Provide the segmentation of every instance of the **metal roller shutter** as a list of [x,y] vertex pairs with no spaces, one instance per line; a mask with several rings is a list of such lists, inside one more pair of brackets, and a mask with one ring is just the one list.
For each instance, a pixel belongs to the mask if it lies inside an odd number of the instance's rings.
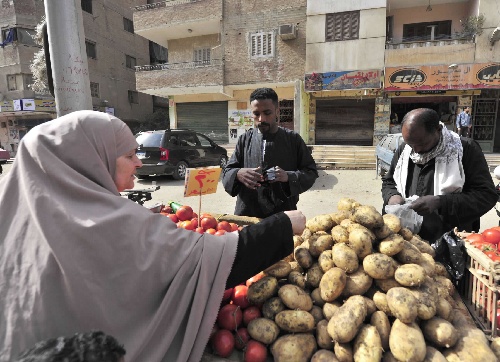
[[177,103],[177,127],[191,129],[208,136],[218,143],[228,143],[228,107],[227,102],[206,102],[202,103]]
[[372,146],[373,142],[375,103],[374,99],[360,100],[347,99],[345,100],[317,100],[316,105],[316,139],[315,144],[322,145],[347,145]]

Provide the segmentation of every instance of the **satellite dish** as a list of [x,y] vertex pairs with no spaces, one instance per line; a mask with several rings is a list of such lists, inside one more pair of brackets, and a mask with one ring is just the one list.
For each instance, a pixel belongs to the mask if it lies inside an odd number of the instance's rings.
[[496,41],[500,40],[500,27],[496,27],[492,32],[490,36],[490,42],[492,46]]

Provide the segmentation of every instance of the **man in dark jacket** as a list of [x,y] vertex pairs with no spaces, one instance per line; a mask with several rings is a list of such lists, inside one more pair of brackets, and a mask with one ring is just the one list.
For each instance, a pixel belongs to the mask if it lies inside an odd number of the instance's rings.
[[318,175],[315,162],[301,137],[297,133],[279,127],[277,118],[279,113],[278,102],[278,97],[275,91],[269,88],[260,88],[251,93],[250,99],[255,128],[248,131],[238,139],[235,150],[223,172],[222,182],[226,192],[232,196],[237,196],[235,214],[263,218],[281,211],[295,210],[299,198],[299,194],[309,189],[314,183]]
[[420,197],[411,204],[412,209],[424,218],[419,235],[431,243],[455,227],[462,231],[479,231],[479,219],[495,205],[497,198],[494,185],[483,153],[477,142],[469,138],[460,137],[453,132],[448,131],[444,125],[440,123],[438,114],[431,109],[422,108],[409,111],[403,119],[402,132],[404,142],[395,153],[390,169],[383,179],[382,194],[385,205],[403,204],[406,198],[415,195]]

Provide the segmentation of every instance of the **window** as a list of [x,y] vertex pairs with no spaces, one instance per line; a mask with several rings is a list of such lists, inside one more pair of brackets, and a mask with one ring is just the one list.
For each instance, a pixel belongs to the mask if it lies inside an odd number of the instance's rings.
[[37,45],[33,37],[36,33],[36,31],[32,29],[22,28],[17,27],[13,28],[2,29],[2,41],[4,42],[8,40],[10,42],[16,41],[19,43],[29,45]]
[[196,135],[194,134],[180,134],[179,137],[181,146],[195,146],[200,145],[200,143]]
[[8,89],[9,91],[13,91],[17,90],[17,84],[16,75],[7,75],[7,83]]
[[129,103],[133,104],[137,104],[139,103],[138,96],[138,92],[136,91],[129,90],[128,93],[128,97]]
[[81,0],[81,6],[82,10],[91,14],[92,14],[92,0]]
[[5,122],[1,122],[0,125],[1,128],[6,128],[7,127],[7,123]]
[[251,50],[250,50],[252,58],[267,57],[274,57],[274,36],[273,32],[262,32],[258,33],[251,34],[250,42],[251,44]]
[[447,20],[445,21],[427,22],[423,23],[405,24],[403,26],[403,41],[409,42],[414,41],[422,41],[444,39],[451,39],[451,20]]
[[326,29],[325,31],[326,41],[340,41],[358,39],[359,35],[359,11],[354,11],[352,12],[347,12],[328,14],[326,16]]
[[123,17],[123,20],[124,30],[130,32],[130,33],[134,33],[134,28],[133,21],[127,18]]
[[212,144],[209,139],[205,136],[200,134],[197,134],[198,138],[202,147],[211,147],[212,145]]
[[149,43],[150,63],[150,64],[154,65],[155,64],[163,64],[167,62],[168,60],[168,49],[156,43],[150,41]]
[[34,79],[32,74],[23,74],[23,89],[25,90],[29,90],[31,86],[34,82]]
[[126,67],[132,69],[134,69],[136,65],[137,65],[136,58],[128,55],[126,55]]
[[292,122],[293,125],[294,117],[294,101],[292,100],[282,100],[280,101],[279,102],[279,122],[281,123],[288,122]]
[[91,97],[99,98],[99,83],[94,82],[90,82]]
[[85,42],[87,57],[89,58],[96,59],[96,43],[88,40],[85,41]]
[[194,62],[203,62],[207,63],[210,62],[211,56],[210,58],[211,52],[210,54],[211,50],[210,48],[205,48],[201,49],[195,49],[194,52]]

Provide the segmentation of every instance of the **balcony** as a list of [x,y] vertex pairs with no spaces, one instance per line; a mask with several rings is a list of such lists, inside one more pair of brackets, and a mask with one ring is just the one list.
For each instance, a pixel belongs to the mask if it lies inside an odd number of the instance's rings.
[[136,66],[136,86],[138,91],[152,95],[165,97],[177,95],[208,93],[219,93],[223,92],[223,61],[220,59],[212,59],[209,61],[195,62],[173,63],[154,65]]
[[179,39],[220,33],[220,22],[222,19],[222,0],[171,0],[156,3],[138,6],[134,7],[134,28],[136,33],[156,43],[166,47],[168,46],[167,42],[171,39]]

